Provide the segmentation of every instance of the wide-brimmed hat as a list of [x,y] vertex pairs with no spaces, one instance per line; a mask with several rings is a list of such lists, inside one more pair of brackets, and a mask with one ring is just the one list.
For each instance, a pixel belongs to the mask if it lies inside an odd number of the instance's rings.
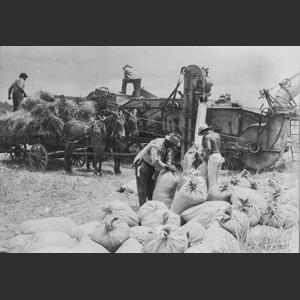
[[200,135],[204,130],[209,129],[212,127],[207,125],[208,124],[204,124],[200,126],[198,132]]
[[24,77],[28,78],[28,75],[26,73],[22,73],[18,76],[20,77]]
[[181,146],[180,145],[181,136],[178,133],[174,132],[170,134],[165,136],[165,139],[169,141],[175,145],[177,146]]
[[127,66],[128,67],[132,68],[133,67],[128,64],[126,64],[123,68],[124,70]]

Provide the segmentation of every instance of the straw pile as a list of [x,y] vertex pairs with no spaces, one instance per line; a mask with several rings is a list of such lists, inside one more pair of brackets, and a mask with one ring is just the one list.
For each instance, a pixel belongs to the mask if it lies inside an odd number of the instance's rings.
[[94,106],[85,105],[84,102],[75,102],[70,103],[65,100],[56,100],[48,93],[41,91],[36,94],[36,98],[28,98],[22,102],[19,108],[16,112],[9,112],[0,116],[0,136],[13,137],[22,137],[27,138],[33,135],[41,135],[52,138],[58,138],[62,136],[62,132],[63,124],[71,120],[90,121],[94,114]]

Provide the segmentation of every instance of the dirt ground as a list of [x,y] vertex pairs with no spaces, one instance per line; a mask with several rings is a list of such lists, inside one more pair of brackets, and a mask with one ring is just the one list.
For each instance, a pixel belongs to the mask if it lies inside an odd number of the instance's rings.
[[[74,174],[70,175],[66,174],[64,170],[64,159],[57,159],[49,161],[45,171],[38,171],[32,170],[27,160],[19,163],[14,161],[8,156],[4,154],[0,154],[0,248],[6,248],[7,244],[18,232],[19,225],[24,221],[30,219],[65,216],[71,218],[78,225],[97,220],[98,213],[102,206],[108,202],[115,200],[119,200],[127,202],[136,213],[139,209],[138,200],[136,195],[127,195],[117,192],[118,188],[123,185],[128,184],[135,187],[135,181],[134,170],[129,164],[121,166],[122,174],[117,177],[113,171],[113,162],[109,161],[103,163],[104,178],[93,175],[93,170],[86,170],[86,167],[73,168]],[[294,188],[297,183],[299,171],[298,167],[299,163],[295,162],[288,170],[279,172],[275,170],[258,174],[252,174],[253,178],[259,180],[267,180],[270,178],[276,178],[289,189]],[[221,176],[223,178],[230,175],[231,171],[222,171]]]

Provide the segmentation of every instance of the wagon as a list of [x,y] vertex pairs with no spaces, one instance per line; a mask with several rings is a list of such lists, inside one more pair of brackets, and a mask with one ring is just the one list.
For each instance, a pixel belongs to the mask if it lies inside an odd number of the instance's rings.
[[[39,134],[35,134],[28,136],[23,136],[13,137],[3,133],[4,132],[0,132],[0,153],[9,154],[12,160],[20,162],[28,158],[31,167],[37,170],[44,170],[47,166],[50,159],[59,158],[64,158],[64,153],[63,140],[60,138],[55,138]],[[75,153],[74,154],[71,160],[72,164],[76,166],[83,166],[86,160],[86,156]],[[78,149],[79,152],[82,149]]]

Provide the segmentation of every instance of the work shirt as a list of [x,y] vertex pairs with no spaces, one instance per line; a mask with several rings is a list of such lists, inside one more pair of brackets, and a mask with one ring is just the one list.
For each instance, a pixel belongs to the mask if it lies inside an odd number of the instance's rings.
[[22,93],[23,94],[24,93],[25,81],[23,78],[18,78],[14,83],[12,83],[11,87],[10,85],[8,92],[10,96],[11,93],[13,89],[16,92]]
[[171,164],[171,150],[170,148],[166,149],[164,146],[164,142],[165,138],[157,138],[149,143],[146,147],[141,150],[135,158],[133,164],[134,165],[138,160],[142,159],[146,161],[149,165],[153,166],[156,170],[160,171],[165,168],[166,164]]
[[132,80],[141,79],[140,75],[132,68],[128,67],[127,66],[124,70],[124,78],[127,78]]

